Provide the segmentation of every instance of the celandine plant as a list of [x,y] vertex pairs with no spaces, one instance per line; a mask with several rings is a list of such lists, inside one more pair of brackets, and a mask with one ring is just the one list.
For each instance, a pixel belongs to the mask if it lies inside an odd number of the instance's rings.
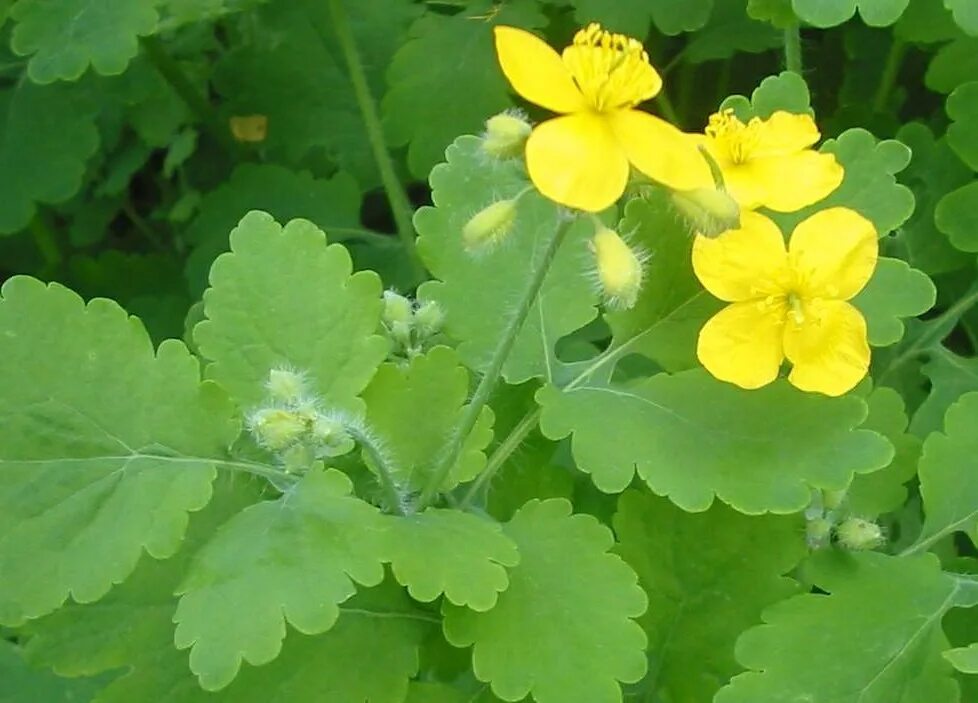
[[[943,345],[974,344],[976,222],[972,168],[978,168],[978,68],[971,62],[978,22],[968,3],[767,1],[662,3],[512,2],[432,9],[415,3],[183,3],[66,1],[64,8],[23,0],[13,4],[12,49],[28,61],[7,108],[8,127],[45,141],[65,164],[88,157],[38,122],[50,90],[109,91],[101,82],[147,60],[228,158],[241,159],[227,182],[200,196],[214,160],[193,134],[168,143],[160,191],[171,223],[191,218],[187,233],[162,242],[125,193],[117,208],[162,252],[153,263],[182,259],[191,290],[202,298],[187,316],[185,337],[154,344],[142,323],[114,302],[21,274],[4,282],[0,303],[0,700],[97,702],[560,703],[949,703],[978,700],[978,392],[974,362]],[[858,11],[866,23],[846,35],[853,63],[885,62],[871,108],[894,119],[897,75],[908,48],[946,41],[927,73],[954,121],[944,139],[915,122],[884,142],[857,126],[824,143],[800,63],[799,24],[835,27]],[[666,95],[673,68],[782,45],[789,70],[762,80],[751,96],[706,101],[695,133]],[[51,212],[81,230],[86,199],[35,214],[36,204],[64,202],[48,176],[27,169],[0,209],[0,230],[29,227],[52,272],[62,265]],[[217,35],[234,44],[214,81],[232,114],[213,113],[205,93],[157,35],[209,23],[226,22],[197,49],[204,55]],[[472,98],[485,132],[444,142],[470,119],[429,123],[437,81],[465,92],[468,67],[453,60],[453,49],[474,51],[497,99]],[[412,23],[378,114],[369,38]],[[400,240],[359,229],[357,184],[385,190]],[[408,146],[406,168],[430,173],[431,203],[412,213],[384,138]],[[679,32],[697,32],[668,69],[656,70],[645,42],[590,21],[594,17],[668,44]],[[308,98],[334,78],[280,94],[318,69],[335,72],[355,113]],[[40,145],[0,143],[0,171]],[[572,37],[560,53],[539,35],[547,16],[581,23],[555,22],[550,35]],[[103,167],[123,181],[151,166],[107,161]],[[835,88],[847,99],[866,89],[861,74]],[[147,305],[154,334],[170,329]],[[345,138],[312,127],[321,117]],[[100,77],[72,84],[91,65]],[[330,178],[311,175],[326,159]],[[141,112],[142,129],[160,125]]]

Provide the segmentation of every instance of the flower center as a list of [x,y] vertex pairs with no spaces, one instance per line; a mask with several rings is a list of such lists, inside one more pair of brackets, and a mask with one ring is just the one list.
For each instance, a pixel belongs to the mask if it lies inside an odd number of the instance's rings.
[[732,109],[728,109],[711,116],[705,132],[714,142],[721,153],[725,154],[730,161],[735,164],[742,164],[748,161],[760,138],[759,131],[761,122],[758,118],[754,118],[745,124],[736,117]]
[[789,292],[786,297],[788,309],[788,315],[796,325],[802,325],[805,321],[805,314],[802,300],[798,294],[794,292]]
[[640,42],[630,37],[605,31],[595,22],[575,34],[572,45],[565,49],[562,56],[565,65],[573,77],[579,89],[594,109],[600,112],[625,107],[631,107],[657,94],[661,87],[661,81]]

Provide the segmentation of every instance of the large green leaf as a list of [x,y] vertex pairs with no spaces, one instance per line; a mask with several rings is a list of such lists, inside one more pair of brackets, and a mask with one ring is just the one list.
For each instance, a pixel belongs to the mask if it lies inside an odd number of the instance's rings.
[[157,558],[167,558],[180,548],[189,512],[201,509],[209,500],[216,470],[213,458],[220,458],[239,430],[225,393],[213,383],[200,384],[198,364],[182,343],[168,339],[155,352],[142,326],[112,302],[100,298],[85,306],[79,297],[54,283],[49,287],[33,279],[18,277],[5,282],[0,309],[0,556],[0,623],[17,624],[55,610],[70,595],[78,602],[92,602],[104,596],[111,586],[129,576],[144,551]]
[[485,612],[495,606],[498,594],[506,589],[509,583],[505,567],[513,567],[520,561],[516,546],[493,520],[455,510],[429,509],[421,513],[390,519],[388,527],[386,553],[396,580],[406,587],[415,600],[429,603],[443,593],[450,603]]
[[[684,52],[685,59],[692,63],[699,63],[714,60],[730,58],[740,52],[751,53],[759,53],[781,45],[784,35],[769,24],[758,21],[744,12],[744,6],[742,0],[717,0],[707,23],[693,35]],[[677,3],[677,7],[687,8],[692,3]]]
[[[942,638],[939,619],[953,606],[971,607],[978,603],[978,585],[941,572],[936,559],[931,556],[899,558],[873,553],[855,555],[827,552],[814,564],[814,582],[830,595],[805,593],[771,607],[764,614],[765,624],[746,632],[737,643],[737,659],[752,671],[737,676],[715,698],[716,703],[787,703],[801,700],[818,703],[952,703],[957,701],[956,686],[950,676],[950,666],[939,661]],[[926,676],[927,686],[919,685]]]
[[[438,346],[425,355],[415,357],[406,365],[388,363],[381,366],[362,396],[367,405],[366,426],[377,436],[397,487],[405,494],[422,490],[431,477],[436,459],[449,439],[465,407],[469,392],[469,373],[459,362],[456,352],[448,347]],[[492,438],[492,411],[486,407],[463,446],[458,459],[446,478],[441,490],[449,490],[460,482],[472,480],[485,465],[485,449]]]
[[408,39],[395,55],[387,71],[388,90],[382,102],[385,132],[393,146],[408,146],[407,161],[413,176],[425,179],[432,167],[443,160],[445,150],[459,134],[473,133],[481,129],[486,119],[512,106],[511,89],[499,69],[493,44],[492,27],[498,24],[532,29],[541,27],[546,20],[531,0],[514,0],[503,5],[495,5],[487,0],[470,2],[465,11],[449,16],[428,12],[411,27]]
[[897,21],[909,4],[909,0],[792,0],[792,5],[799,18],[817,27],[824,28],[831,27],[841,24],[852,17],[858,9],[860,15],[868,26],[888,26]]
[[978,37],[958,37],[956,40],[944,45],[933,57],[928,67],[925,77],[925,84],[929,89],[942,93],[950,93],[960,85],[973,81],[978,74]]
[[17,646],[0,638],[0,703],[89,703],[104,681],[85,679],[68,679],[60,678],[48,671],[31,667],[25,659]]
[[949,407],[964,394],[971,391],[978,391],[978,359],[971,357],[963,357],[952,352],[942,345],[937,345],[930,351],[921,371],[930,380],[930,391],[923,403],[917,408],[911,423],[911,430],[919,437],[926,437],[932,432],[941,430],[944,426],[944,418]]
[[799,391],[782,380],[758,390],[747,391],[719,381],[699,369],[673,375],[661,374],[627,386],[585,384],[563,391],[547,385],[536,396],[542,408],[541,430],[553,440],[572,435],[572,449],[579,468],[590,474],[595,485],[604,492],[619,492],[630,484],[636,470],[655,493],[666,496],[686,511],[703,511],[711,505],[715,496],[746,514],[798,512],[809,503],[811,487],[839,490],[847,485],[853,474],[869,472],[888,465],[894,451],[888,441],[874,432],[854,429],[867,417],[866,403],[857,397],[831,398]]
[[944,0],[944,4],[953,14],[954,19],[958,26],[967,33],[973,36],[978,36],[978,6],[969,0]]
[[785,576],[806,553],[799,519],[772,516],[746,517],[720,504],[704,513],[691,514],[678,509],[667,500],[634,489],[620,496],[614,524],[618,540],[616,551],[635,569],[650,600],[649,610],[638,620],[649,637],[649,673],[639,687],[647,700],[708,701],[730,677],[741,670],[734,658],[734,641],[743,630],[759,622],[761,609],[798,592],[797,584]]
[[36,203],[58,203],[67,200],[79,190],[85,170],[85,163],[98,147],[98,133],[92,120],[96,107],[90,96],[77,87],[68,85],[38,86],[24,79],[14,88],[0,92],[0,126],[3,138],[0,142],[0,181],[4,194],[0,204],[0,233],[11,233],[25,227],[34,215]]
[[927,275],[911,267],[902,260],[883,257],[878,260],[876,269],[870,281],[852,302],[863,314],[867,322],[869,343],[875,347],[887,346],[897,343],[904,335],[904,324],[901,319],[918,316],[929,310],[935,303],[937,290]]
[[138,50],[137,37],[154,33],[158,17],[154,0],[128,0],[121,2],[110,0],[19,0],[11,11],[11,17],[17,22],[12,35],[11,46],[18,55],[32,55],[28,65],[28,74],[35,83],[49,83],[59,80],[77,80],[91,64],[99,74],[113,75],[122,73]]
[[[447,151],[447,164],[438,165],[430,174],[435,206],[423,208],[415,215],[421,256],[437,280],[423,285],[419,295],[439,301],[446,313],[446,333],[460,342],[458,350],[466,364],[479,371],[486,367],[513,312],[513,306],[526,287],[533,266],[537,265],[561,216],[558,207],[535,193],[527,193],[519,199],[517,219],[505,242],[487,252],[467,253],[460,234],[464,225],[473,214],[497,199],[515,196],[528,185],[522,165],[515,161],[495,161],[480,152],[481,139],[468,136],[459,138]],[[582,221],[572,226],[548,273],[539,296],[517,338],[503,371],[508,382],[518,383],[539,375],[552,379],[555,364],[554,345],[562,337],[594,319],[596,294],[587,274],[591,263],[586,243],[593,230],[590,222]]]
[[195,328],[195,338],[203,356],[212,362],[206,373],[220,382],[244,408],[259,403],[265,395],[264,384],[272,367],[290,366],[308,374],[311,387],[332,407],[356,407],[355,397],[367,384],[387,352],[386,340],[376,334],[381,310],[380,281],[374,272],[351,273],[350,255],[340,244],[327,247],[324,233],[307,220],[294,220],[283,228],[267,213],[254,211],[245,216],[231,235],[231,253],[220,256],[211,270],[211,287],[204,295],[206,320]]
[[175,641],[178,648],[192,647],[190,665],[205,690],[217,690],[229,684],[237,674],[243,659],[256,666],[268,663],[279,655],[286,632],[286,621],[303,634],[319,634],[333,627],[340,613],[338,605],[357,593],[355,583],[373,587],[383,581],[384,519],[376,508],[351,495],[352,485],[344,473],[313,471],[280,499],[252,505],[225,524],[196,557],[178,592],[182,597],[173,619],[177,624]]
[[978,80],[958,86],[947,99],[946,110],[953,123],[948,127],[947,136],[948,142],[962,160],[970,166],[973,170],[978,171]]
[[920,487],[926,518],[918,542],[931,543],[944,536],[959,530],[968,532],[977,545],[978,533],[975,528],[978,523],[978,483],[974,479],[974,460],[978,452],[978,439],[974,431],[978,418],[978,393],[967,393],[951,406],[945,417],[943,431],[930,434],[925,441],[919,467]]
[[935,221],[938,228],[945,233],[953,246],[963,251],[970,252],[978,252],[978,211],[974,206],[978,193],[978,181],[973,181],[968,184],[948,193],[939,202],[935,211]]
[[473,646],[473,670],[478,679],[489,682],[495,695],[506,701],[519,701],[529,694],[539,703],[617,703],[622,700],[618,682],[636,682],[645,672],[645,635],[632,619],[646,611],[647,597],[636,584],[636,574],[618,557],[607,553],[613,542],[611,532],[589,515],[571,515],[571,504],[562,499],[528,502],[505,527],[506,534],[517,543],[521,562],[510,571],[510,587],[501,594],[495,607],[484,613],[446,605],[444,626],[447,639],[456,646]]
[[671,35],[699,30],[708,22],[715,0],[617,0],[613,3],[602,0],[570,0],[576,9],[575,16],[581,25],[596,21],[612,31],[624,33],[642,39],[648,35],[651,21],[664,34]]

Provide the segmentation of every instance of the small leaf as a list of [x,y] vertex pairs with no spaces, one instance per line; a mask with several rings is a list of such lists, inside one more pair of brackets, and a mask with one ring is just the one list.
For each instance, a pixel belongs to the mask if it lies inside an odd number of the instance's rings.
[[[714,8],[707,24],[694,34],[685,50],[685,58],[691,63],[699,63],[732,57],[739,52],[760,53],[774,47],[780,46],[783,40],[783,34],[767,23],[760,22],[744,13],[743,3],[737,1],[721,0]],[[683,3],[681,7],[686,8],[690,3]]]
[[372,271],[352,274],[349,253],[340,245],[328,246],[323,232],[306,220],[294,220],[282,228],[266,213],[254,211],[246,215],[231,234],[231,253],[220,256],[211,270],[211,287],[204,295],[206,319],[195,328],[195,338],[203,356],[212,362],[206,373],[221,383],[245,409],[262,401],[268,372],[276,366],[291,366],[308,373],[312,387],[330,407],[349,408],[361,405],[355,397],[367,385],[387,351],[386,341],[376,334],[381,310],[380,281]]
[[429,509],[421,513],[391,519],[385,547],[395,578],[406,587],[413,598],[421,602],[431,602],[443,593],[451,603],[481,612],[494,608],[499,593],[505,590],[509,584],[505,567],[513,567],[519,562],[519,555],[514,542],[505,535],[499,525],[491,520],[455,510]]
[[865,316],[868,328],[868,339],[870,344],[877,347],[889,346],[901,340],[905,330],[901,318],[915,317],[929,310],[935,304],[937,291],[933,283],[927,275],[909,266],[902,260],[882,257],[878,261],[875,272],[866,287],[851,301]]
[[954,19],[958,26],[968,34],[974,36],[978,36],[978,7],[970,0],[944,0],[944,4],[953,14]]
[[909,5],[894,28],[894,36],[903,41],[925,44],[951,40],[960,35],[951,13],[943,5],[932,0],[910,0]]
[[943,655],[957,670],[967,674],[978,674],[978,642],[965,647],[952,649],[944,652]]
[[947,140],[959,157],[975,171],[978,171],[978,81],[959,85],[949,96],[946,105],[946,110],[952,122],[947,131]]
[[672,35],[699,30],[707,23],[713,8],[713,0],[617,0],[613,3],[602,0],[571,0],[576,9],[575,17],[582,26],[590,22],[598,22],[608,30],[640,38],[648,36],[651,20],[662,34]]
[[190,665],[205,690],[217,690],[229,684],[237,675],[242,659],[258,667],[278,657],[286,631],[286,619],[300,632],[314,635],[332,629],[340,613],[338,606],[356,593],[355,583],[373,587],[383,580],[383,518],[374,507],[349,494],[353,486],[344,474],[330,470],[312,472],[280,499],[252,505],[226,523],[196,557],[177,593],[182,596],[174,617],[176,646],[180,649],[191,647]]
[[777,75],[765,78],[753,92],[749,101],[743,96],[735,95],[727,98],[721,105],[720,110],[728,108],[734,109],[740,120],[747,121],[755,116],[765,120],[777,111],[785,111],[796,114],[812,114],[810,91],[803,77],[792,71],[785,71]]
[[[447,164],[438,165],[431,173],[434,206],[419,209],[414,219],[420,236],[418,249],[433,275],[441,280],[424,283],[418,297],[437,300],[446,312],[446,333],[459,341],[458,352],[467,366],[476,370],[485,369],[513,312],[514,301],[520,297],[559,220],[559,208],[535,193],[527,193],[519,199],[516,221],[505,242],[490,251],[474,255],[465,250],[461,235],[462,228],[472,215],[494,201],[515,196],[528,186],[522,165],[515,161],[488,160],[480,151],[481,139],[469,136],[459,138],[446,152]],[[586,244],[594,230],[591,223],[582,219],[570,229],[551,266],[540,294],[516,340],[503,371],[506,381],[516,384],[537,376],[552,377],[556,363],[554,346],[559,339],[594,319],[596,293],[587,276],[592,266]]]
[[110,0],[60,0],[54,3],[43,0],[21,0],[11,9],[11,16],[17,23],[12,34],[11,47],[19,55],[32,55],[28,65],[28,74],[33,82],[43,84],[61,80],[77,80],[91,64],[96,72],[105,75],[121,74],[138,51],[137,37],[154,33],[158,17],[154,0],[127,0],[121,3]]
[[960,37],[955,40],[941,47],[930,62],[925,77],[925,83],[927,88],[940,93],[951,93],[957,86],[974,81],[978,71],[978,37]]
[[572,451],[580,469],[590,474],[595,485],[604,492],[619,492],[629,485],[636,470],[656,494],[666,496],[687,511],[705,511],[716,497],[747,514],[797,512],[809,504],[811,487],[839,490],[847,485],[853,474],[873,471],[889,464],[893,450],[888,441],[875,433],[854,429],[866,418],[866,403],[854,396],[834,398],[799,391],[782,380],[761,389],[749,391],[718,381],[699,369],[673,375],[661,374],[628,386],[583,385],[562,391],[547,385],[536,396],[542,408],[541,431],[552,440],[572,435]]
[[100,298],[88,304],[63,287],[17,276],[3,284],[0,315],[0,507],[0,623],[16,625],[56,610],[70,594],[78,602],[94,602],[131,574],[144,550],[155,558],[167,558],[180,548],[189,512],[202,509],[210,499],[216,464],[239,431],[227,395],[213,383],[200,384],[198,363],[182,343],[168,339],[155,352],[142,326],[114,303]]
[[648,601],[636,582],[636,575],[619,557],[606,553],[613,543],[611,532],[589,515],[571,515],[571,504],[563,499],[528,502],[503,529],[517,543],[521,562],[510,571],[510,587],[501,594],[495,607],[483,613],[446,605],[444,629],[447,639],[457,647],[473,645],[473,670],[478,679],[489,682],[495,695],[506,701],[519,701],[529,693],[537,703],[620,703],[621,695],[618,682],[636,682],[645,673],[645,635],[632,619],[644,612]]
[[638,687],[648,700],[708,701],[730,677],[741,670],[734,658],[734,644],[741,631],[759,622],[761,609],[798,592],[798,584],[785,576],[806,553],[799,519],[792,517],[746,517],[720,504],[703,513],[689,514],[651,493],[630,490],[620,496],[613,524],[619,541],[616,550],[639,575],[642,588],[649,594],[650,607],[639,621],[649,638],[650,675]]
[[922,366],[921,371],[930,381],[930,392],[916,411],[911,422],[911,432],[922,438],[943,428],[945,415],[949,407],[964,394],[973,391],[978,391],[978,358],[960,356],[952,352],[942,345],[937,345],[930,351],[927,362]]
[[799,18],[819,28],[827,28],[841,24],[849,19],[855,14],[857,7],[860,15],[867,25],[875,27],[889,26],[898,20],[908,5],[908,0],[792,0],[793,7]]
[[978,209],[974,206],[978,196],[978,181],[974,181],[945,195],[939,202],[935,211],[935,221],[938,228],[947,235],[951,244],[962,251],[969,252],[978,252]]
[[780,29],[786,28],[797,19],[791,4],[791,0],[748,0],[747,13],[752,18],[768,22]]

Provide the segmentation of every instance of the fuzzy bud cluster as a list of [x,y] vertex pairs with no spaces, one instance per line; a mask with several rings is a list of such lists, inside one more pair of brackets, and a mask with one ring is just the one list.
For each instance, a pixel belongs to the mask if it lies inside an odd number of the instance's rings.
[[383,293],[383,309],[381,317],[383,330],[392,342],[392,354],[393,358],[410,359],[422,353],[434,337],[440,333],[444,324],[445,313],[436,301],[414,301],[391,290]]
[[523,154],[525,144],[532,131],[532,127],[521,111],[513,110],[498,114],[488,119],[482,145],[483,151],[490,156],[501,159],[516,158]]
[[883,545],[886,540],[882,527],[875,521],[852,515],[846,503],[846,490],[827,490],[815,493],[812,503],[805,513],[807,519],[806,536],[810,549],[823,549],[834,543],[837,547],[850,551],[863,551],[875,549]]

